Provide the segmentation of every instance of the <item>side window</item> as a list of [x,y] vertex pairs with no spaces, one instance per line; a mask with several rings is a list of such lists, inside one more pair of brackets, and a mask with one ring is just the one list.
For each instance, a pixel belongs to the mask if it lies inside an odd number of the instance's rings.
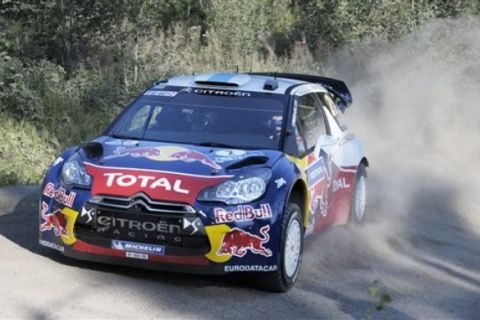
[[297,117],[297,123],[300,133],[304,138],[307,150],[314,147],[319,136],[325,134],[326,134],[326,130],[325,123],[321,109],[322,106],[318,103],[318,101],[313,94],[307,94],[298,98]]
[[341,130],[346,130],[347,128],[346,124],[343,119],[342,112],[338,106],[330,96],[328,93],[322,93],[321,92],[320,97],[322,101],[335,119],[337,123]]

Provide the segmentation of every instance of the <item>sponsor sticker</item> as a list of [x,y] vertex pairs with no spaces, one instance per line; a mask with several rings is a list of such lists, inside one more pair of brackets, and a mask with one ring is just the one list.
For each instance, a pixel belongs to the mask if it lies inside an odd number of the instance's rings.
[[47,196],[47,197],[52,199],[53,198],[59,203],[68,207],[72,207],[75,199],[76,197],[76,193],[72,191],[73,192],[68,193],[63,187],[58,187],[60,188],[56,189],[53,183],[49,182],[50,183],[47,183],[43,191],[43,195]]
[[349,185],[345,177],[343,177],[333,181],[333,192],[335,192],[340,189],[345,189],[350,188],[350,183]]
[[277,265],[228,265],[224,267],[224,271],[227,272],[269,272],[276,271],[277,269]]
[[247,97],[251,97],[251,93],[242,91],[223,90],[209,89],[196,88],[192,90],[194,93],[199,94],[211,95],[228,96]]
[[62,242],[68,245],[71,245],[76,242],[76,239],[73,230],[74,224],[78,215],[78,212],[70,208],[57,209],[53,212],[49,212],[49,208],[48,204],[42,201],[41,206],[40,212],[42,221],[39,228],[41,232],[47,232],[52,231],[56,236],[61,238]]
[[176,91],[170,91],[152,90],[148,90],[142,95],[151,96],[155,96],[170,97],[174,97],[178,94],[177,93]]
[[320,159],[309,166],[306,171],[308,179],[309,187],[312,187],[324,179],[325,175],[324,168],[323,159]]
[[48,213],[48,204],[42,201],[41,208],[41,216],[43,221],[40,225],[40,232],[53,231],[56,236],[67,235],[66,224],[66,220],[61,210],[59,209],[52,213]]
[[277,189],[279,189],[284,185],[287,183],[286,180],[282,177],[279,178],[274,181],[276,185]]
[[162,256],[165,255],[165,246],[157,245],[153,245],[141,243],[124,241],[118,240],[112,240],[112,249],[131,252],[139,253],[143,253]]
[[218,150],[214,152],[215,162],[221,163],[231,161],[237,161],[253,156],[264,156],[263,152],[257,151],[250,151],[248,152],[244,150],[230,149],[221,149],[223,150]]
[[219,256],[226,255],[232,255],[238,257],[244,257],[248,251],[254,254],[258,254],[267,257],[273,256],[271,250],[265,247],[264,244],[268,243],[270,239],[269,233],[270,225],[266,225],[259,230],[262,236],[258,236],[238,228],[233,228],[223,236],[220,247],[217,253]]
[[180,161],[190,163],[198,162],[215,170],[219,170],[222,168],[215,161],[209,158],[203,153],[191,150],[186,148],[173,146],[153,147],[147,147],[127,148],[120,146],[115,149],[112,155],[106,156],[105,160],[123,157],[144,158],[155,161]]
[[52,242],[47,241],[42,239],[40,239],[39,242],[40,245],[54,249],[61,252],[64,252],[64,247]]
[[93,178],[92,195],[102,194],[106,195],[125,196],[129,197],[137,193],[142,192],[155,200],[168,200],[174,202],[186,202],[190,204],[194,203],[198,194],[203,188],[216,185],[228,179],[231,176],[208,176],[188,174],[182,174],[174,172],[155,170],[138,169],[115,167],[100,166],[88,163],[85,163],[86,170]]
[[120,145],[129,146],[137,145],[139,142],[135,140],[129,140],[123,141],[119,139],[111,139],[113,140],[106,141],[105,144],[109,145],[118,146]]
[[126,252],[125,256],[128,258],[131,258],[144,260],[148,260],[148,254],[139,253],[135,252]]
[[249,205],[238,205],[236,210],[232,211],[228,211],[223,208],[214,208],[215,222],[218,223],[239,222],[250,221],[258,219],[264,219],[272,217],[272,210],[270,204],[266,203],[267,204],[260,204],[260,208],[256,209]]

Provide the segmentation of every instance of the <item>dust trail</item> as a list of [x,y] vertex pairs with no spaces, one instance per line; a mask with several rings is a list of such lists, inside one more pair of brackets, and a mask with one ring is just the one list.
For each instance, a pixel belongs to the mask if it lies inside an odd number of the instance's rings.
[[[319,264],[337,269],[373,264],[365,258],[396,259],[399,252],[405,253],[403,259],[419,256],[456,261],[455,247],[462,248],[468,244],[469,255],[480,256],[480,171],[475,167],[480,161],[480,19],[467,17],[455,20],[436,20],[393,44],[370,40],[339,51],[329,62],[330,73],[345,80],[352,90],[354,101],[352,108],[346,112],[346,117],[352,131],[365,142],[371,166],[369,172],[369,214],[372,219],[363,229],[349,228],[328,234],[318,241],[321,245],[310,256],[306,254],[305,272],[314,273]],[[445,252],[447,247],[453,252]]]
[[[468,17],[456,20],[438,20],[427,25],[414,34],[408,35],[393,46],[370,42],[339,53],[334,60],[340,77],[346,79],[351,84],[355,103],[348,115],[353,132],[365,140],[372,164],[371,172],[374,178],[381,186],[381,192],[375,193],[373,206],[388,210],[391,215],[403,216],[412,210],[412,205],[421,205],[446,215],[453,215],[475,232],[480,232],[479,198],[480,172],[475,167],[480,161],[480,20]],[[416,203],[419,193],[423,193],[422,203]],[[445,197],[449,197],[449,203],[444,203]],[[451,208],[454,212],[444,212]]]

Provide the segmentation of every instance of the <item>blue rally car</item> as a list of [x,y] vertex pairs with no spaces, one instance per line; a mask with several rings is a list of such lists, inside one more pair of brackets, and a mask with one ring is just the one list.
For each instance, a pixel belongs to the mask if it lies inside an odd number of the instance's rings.
[[330,225],[364,221],[365,216],[367,159],[362,145],[348,129],[341,116],[352,101],[350,92],[342,81],[312,75],[260,73],[216,73],[176,77],[157,83],[132,102],[100,136],[85,144],[68,149],[51,165],[42,186],[40,204],[39,243],[72,258],[153,269],[211,274],[238,272],[254,272],[263,289],[285,292],[295,283],[300,270],[304,238]]

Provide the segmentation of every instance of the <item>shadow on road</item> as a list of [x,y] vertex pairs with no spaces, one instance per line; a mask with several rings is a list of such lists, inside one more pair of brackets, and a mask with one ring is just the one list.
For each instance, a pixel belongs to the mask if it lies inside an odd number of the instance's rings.
[[[34,254],[43,256],[65,266],[96,272],[87,274],[90,279],[94,279],[101,289],[107,286],[125,287],[121,290],[132,293],[136,296],[141,295],[155,307],[162,300],[177,299],[179,303],[171,304],[172,309],[179,308],[182,313],[209,318],[229,315],[232,318],[245,318],[245,313],[237,312],[248,305],[249,309],[248,313],[262,313],[264,318],[291,318],[294,314],[309,318],[316,318],[325,316],[317,310],[314,310],[297,299],[291,299],[291,294],[282,295],[259,291],[255,289],[255,283],[249,275],[241,275],[209,276],[172,273],[101,264],[75,260],[65,257],[58,252],[43,247],[38,244],[38,189],[23,196],[12,211],[0,213],[0,234],[14,243]],[[53,317],[49,310],[38,310],[26,304],[25,308],[33,318],[46,319]],[[107,280],[113,274],[121,276],[114,284]],[[265,309],[270,309],[274,313],[265,313]],[[80,276],[76,270],[72,268],[72,272]],[[78,298],[82,298],[82,293],[78,292]],[[219,315],[219,310],[224,310]],[[107,272],[109,277],[105,276]]]

